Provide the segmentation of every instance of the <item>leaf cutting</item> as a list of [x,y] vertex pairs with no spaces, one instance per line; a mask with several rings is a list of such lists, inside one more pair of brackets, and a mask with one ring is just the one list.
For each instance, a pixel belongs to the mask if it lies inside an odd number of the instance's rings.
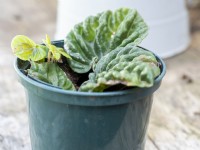
[[[25,62],[27,66],[31,66],[23,70],[28,72],[28,76],[66,90],[76,90],[84,92],[105,92],[108,88],[110,92],[113,86],[115,90],[121,90],[121,89],[133,87],[147,88],[153,86],[155,78],[160,75],[160,67],[154,54],[138,46],[147,35],[148,31],[148,26],[136,10],[125,8],[121,8],[113,12],[109,10],[98,14],[95,16],[90,16],[80,23],[74,26],[74,27],[66,36],[63,43],[62,41],[62,46],[57,46],[53,44],[48,35],[46,37],[42,44],[36,44],[34,41],[23,35],[19,35],[13,38],[11,45],[14,54],[20,59]],[[27,61],[31,64],[27,65]]]

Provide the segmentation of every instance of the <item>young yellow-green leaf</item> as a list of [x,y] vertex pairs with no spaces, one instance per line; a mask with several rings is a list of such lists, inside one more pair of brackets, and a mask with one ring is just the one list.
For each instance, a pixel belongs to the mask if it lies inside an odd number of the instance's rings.
[[58,61],[59,59],[60,61],[61,55],[57,49],[57,47],[53,45],[48,44],[50,45],[48,46],[49,48],[49,52],[50,50],[52,54],[54,59]]
[[48,62],[39,63],[31,62],[31,67],[32,68],[28,69],[28,75],[35,79],[41,80],[42,81],[53,85],[54,86],[59,87],[66,90],[71,90],[75,91],[76,90],[75,87],[72,82],[67,76],[64,72],[56,63]]
[[26,36],[22,35],[18,35],[14,37],[11,43],[11,47],[13,51],[13,52],[16,56],[22,60],[29,60],[29,59],[32,54],[34,47],[36,46],[35,42],[30,39]]
[[49,48],[49,50],[52,54],[54,59],[57,60],[57,61],[61,59],[61,55],[65,56],[66,58],[70,58],[71,60],[71,57],[62,49],[64,48],[60,48],[53,45],[52,46],[50,38],[47,34],[46,37],[45,41],[44,39],[43,41],[45,45]]
[[46,43],[51,45],[51,41],[49,36],[47,34],[46,36]]
[[46,46],[40,45],[36,45],[33,49],[31,56],[30,54],[30,59],[33,61],[38,61],[42,60],[47,57],[48,49]]
[[40,61],[44,60],[47,56],[48,50],[48,48],[42,45],[39,45],[35,44],[35,42],[29,38],[23,35],[18,35],[14,37],[11,43],[11,48],[13,49],[13,53],[19,58],[22,60],[29,60],[36,61]]
[[65,52],[63,48],[58,48],[57,46],[57,50],[59,53],[67,58],[71,59],[70,55]]
[[51,46],[51,41],[49,36],[47,35],[46,34],[46,38],[47,39],[43,40],[43,42],[49,49],[49,46]]

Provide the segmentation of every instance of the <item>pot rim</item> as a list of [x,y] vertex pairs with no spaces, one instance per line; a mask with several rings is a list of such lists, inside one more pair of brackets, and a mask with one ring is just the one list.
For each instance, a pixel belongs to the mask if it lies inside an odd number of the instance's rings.
[[[120,91],[98,92],[88,92],[74,91],[61,89],[57,87],[51,86],[47,84],[41,83],[28,77],[23,73],[22,73],[18,67],[17,62],[18,62],[18,58],[15,59],[14,64],[14,68],[17,73],[19,76],[21,78],[27,82],[36,86],[43,89],[54,92],[62,94],[70,95],[83,96],[111,96],[124,95],[129,94],[134,92],[132,91],[139,91],[145,89],[149,89],[157,85],[161,82],[163,78],[166,73],[166,66],[164,62],[161,58],[151,51],[156,57],[159,62],[161,63],[161,72],[159,76],[154,80],[154,85],[151,87],[147,88],[133,87],[135,88]],[[60,41],[53,41],[55,43]],[[142,47],[140,47],[146,50],[148,50]]]

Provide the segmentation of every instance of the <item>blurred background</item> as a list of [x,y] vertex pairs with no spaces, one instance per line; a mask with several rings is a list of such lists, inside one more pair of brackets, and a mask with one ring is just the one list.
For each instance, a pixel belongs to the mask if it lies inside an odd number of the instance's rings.
[[[200,0],[150,0],[136,0],[133,4],[140,12],[150,26],[150,34],[142,46],[154,51],[164,58],[167,65],[167,73],[161,87],[154,95],[154,104],[152,110],[151,118],[147,138],[146,150],[200,150],[200,55]],[[31,150],[30,145],[26,104],[25,96],[23,87],[18,83],[16,74],[13,67],[14,59],[10,46],[10,42],[14,36],[19,34],[26,35],[38,43],[45,38],[45,34],[49,34],[52,39],[63,39],[73,24],[80,21],[89,14],[92,14],[104,9],[114,9],[121,6],[127,6],[132,7],[130,0],[117,3],[113,6],[111,0],[108,5],[105,0],[97,3],[88,6],[92,0],[86,0],[86,3],[77,4],[78,0],[71,1],[58,0],[0,0],[0,95],[0,150]]]

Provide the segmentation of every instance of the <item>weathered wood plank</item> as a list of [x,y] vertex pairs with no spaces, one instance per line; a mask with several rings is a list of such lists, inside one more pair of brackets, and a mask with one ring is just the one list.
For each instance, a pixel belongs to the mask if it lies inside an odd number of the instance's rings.
[[155,99],[152,114],[149,130],[148,134],[151,140],[157,145],[157,149],[164,150],[183,150],[198,150],[200,147],[200,114],[199,116],[200,108],[200,69],[200,31],[196,26],[200,27],[199,19],[196,19],[200,17],[200,10],[196,9],[191,11],[191,15],[192,29],[196,28],[192,35],[192,42],[190,48],[185,52],[175,57],[166,60],[167,68],[167,73],[165,78],[161,87],[155,95]]

